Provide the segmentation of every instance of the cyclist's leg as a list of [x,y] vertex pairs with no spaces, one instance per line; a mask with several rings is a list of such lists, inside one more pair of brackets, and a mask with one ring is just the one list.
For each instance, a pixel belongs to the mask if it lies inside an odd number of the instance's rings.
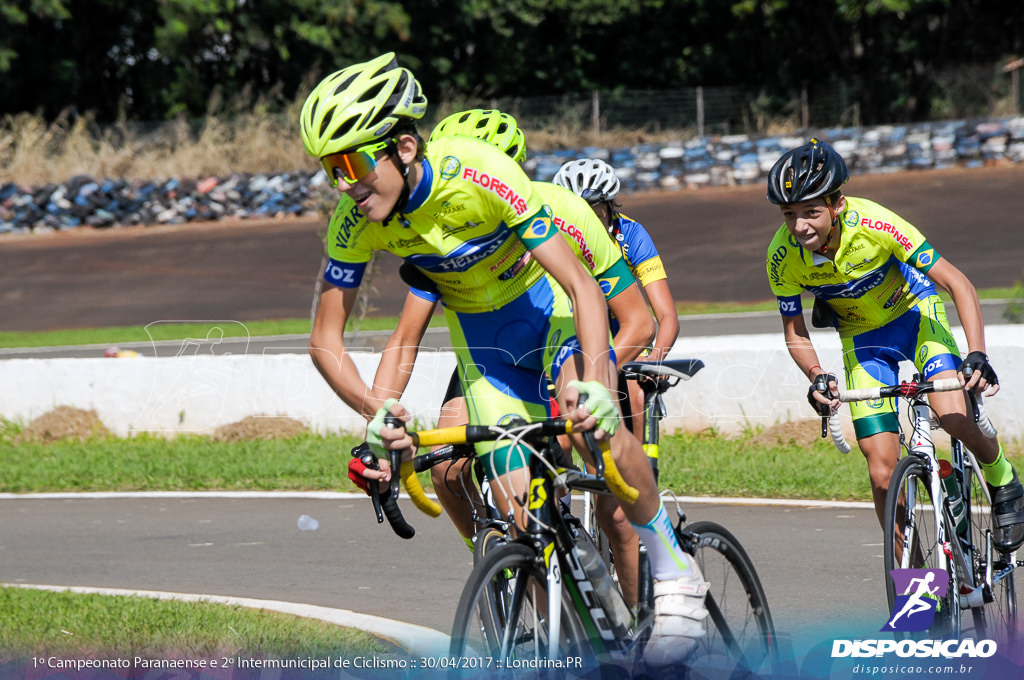
[[[476,313],[468,313],[445,310],[453,346],[457,354],[459,375],[465,397],[469,423],[492,425],[510,416],[520,416],[530,420],[544,419],[549,415],[547,381],[542,363],[542,353],[536,350],[546,342],[549,326],[548,319],[554,298],[553,291],[547,279],[541,279],[524,294],[498,310]],[[523,497],[529,485],[529,449],[506,442],[477,444],[477,454],[491,480],[494,502],[504,515],[513,507],[520,523],[525,516],[522,506],[511,499]]]
[[[995,539],[1001,546],[1014,547],[1024,542],[1024,491],[1015,471],[1002,453],[1002,447],[997,439],[990,439],[981,432],[969,411],[964,392],[943,392],[930,395],[929,401],[939,418],[942,428],[951,436],[961,441],[976,457],[992,493],[994,518],[997,531]],[[943,304],[936,295],[919,303],[920,325],[915,362],[924,380],[936,380],[956,377],[956,370],[961,362],[955,340],[950,332]]]
[[[704,602],[707,586],[698,566],[682,549],[658,493],[651,467],[640,442],[626,427],[620,427],[610,439],[612,456],[624,480],[639,491],[638,502],[622,505],[624,513],[647,548],[655,581],[655,623],[645,653],[647,663],[658,665],[677,662],[693,651],[699,638],[704,635],[707,612]],[[561,342],[549,344],[551,367],[550,372],[560,395],[560,406],[566,406],[561,399],[564,386],[581,374],[582,362],[575,339],[571,334],[571,315],[552,315],[553,337],[561,338]],[[583,446],[578,449],[588,459],[589,454]]]
[[635,606],[637,599],[639,572],[639,539],[616,498],[598,494],[595,500],[595,511],[598,525],[609,541],[620,589],[627,604],[631,607]]
[[[483,502],[472,474],[473,458],[461,458],[436,465],[431,470],[432,483],[439,502],[463,538],[471,540],[477,531],[473,521],[473,506],[481,507]],[[444,401],[437,423],[438,428],[456,426],[466,423],[468,416],[463,398],[460,390],[459,395]]]
[[[899,425],[893,399],[850,403],[850,410],[859,447],[867,462],[874,506],[879,525],[884,527],[885,501],[892,473],[899,459]],[[895,383],[898,379],[898,362],[906,357],[895,342],[896,329],[890,326],[842,339],[843,357],[847,389],[866,388]]]

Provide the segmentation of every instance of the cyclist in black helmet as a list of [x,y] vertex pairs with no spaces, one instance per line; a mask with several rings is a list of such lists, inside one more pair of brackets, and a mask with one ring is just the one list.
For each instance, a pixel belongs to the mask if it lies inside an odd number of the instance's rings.
[[[792,358],[811,382],[807,399],[818,414],[826,415],[838,407],[836,371],[821,366],[802,314],[801,293],[808,290],[815,297],[812,325],[835,327],[840,335],[848,389],[897,383],[899,361],[912,360],[925,381],[957,377],[966,389],[992,396],[999,390],[998,379],[985,354],[984,326],[976,290],[966,276],[939,253],[915,227],[891,211],[866,199],[845,196],[841,189],[850,176],[844,159],[827,143],[813,138],[808,144],[785,152],[768,173],[767,200],[779,206],[784,220],[767,251],[767,274],[782,316],[785,340]],[[993,496],[997,546],[1006,551],[1024,544],[1024,489],[997,440],[985,437],[969,415],[963,393],[947,392],[928,395],[945,431],[963,442],[976,455]],[[881,403],[859,402],[850,405],[859,446],[867,461],[876,512],[881,523],[890,478],[899,456],[898,420],[890,400]],[[935,286],[951,295],[966,334],[969,353],[962,361]]]

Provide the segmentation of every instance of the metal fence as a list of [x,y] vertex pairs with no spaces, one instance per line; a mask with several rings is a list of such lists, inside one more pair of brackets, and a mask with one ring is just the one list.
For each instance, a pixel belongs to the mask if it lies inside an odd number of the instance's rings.
[[[861,126],[862,91],[855,82],[838,78],[806,87],[785,97],[754,94],[732,87],[697,87],[674,90],[606,90],[551,96],[468,100],[444,105],[444,113],[461,108],[497,108],[514,115],[523,127],[529,130],[558,130],[595,135],[617,130],[645,130],[652,133],[677,131],[695,136],[742,134],[769,134],[800,129]],[[1005,117],[1017,114],[1023,109],[1017,69],[1008,70],[1002,65],[963,66],[933,77],[934,90],[937,94],[932,103],[932,120]],[[891,124],[918,122],[905,119],[886,121]]]

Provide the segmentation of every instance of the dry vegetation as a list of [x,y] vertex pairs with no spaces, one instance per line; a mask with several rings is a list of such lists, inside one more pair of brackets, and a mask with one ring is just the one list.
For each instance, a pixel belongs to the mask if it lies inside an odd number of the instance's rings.
[[75,116],[66,111],[51,123],[29,113],[7,116],[0,120],[0,181],[32,186],[64,181],[78,174],[100,179],[156,180],[228,175],[235,172],[285,171],[316,168],[306,156],[292,122],[298,114],[271,115],[258,105],[250,108],[235,107],[197,122],[180,119],[159,125],[143,126],[123,121],[111,124],[98,125],[89,115]]
[[[103,423],[95,410],[86,410],[65,406],[60,406],[31,421],[19,434],[18,441],[34,441],[46,443],[69,439],[81,441],[110,436],[110,432]],[[287,439],[306,434],[309,429],[301,422],[292,418],[280,416],[249,416],[240,421],[218,427],[211,435],[212,441],[233,442],[250,440]]]
[[[157,180],[229,175],[235,173],[283,172],[316,169],[316,165],[305,153],[295,124],[301,102],[295,102],[285,114],[269,114],[263,106],[232,105],[197,122],[181,118],[167,123],[144,126],[124,121],[100,125],[90,115],[76,116],[67,110],[51,123],[29,113],[10,115],[0,119],[0,183],[11,182],[27,187],[63,182],[78,174],[100,179]],[[532,130],[524,126],[530,150],[588,147],[621,147],[650,142],[678,141],[694,137],[693,132],[646,129],[609,131],[598,133],[564,121],[551,128]],[[452,111],[449,105],[436,109],[438,120]],[[427,137],[434,121],[421,125],[421,133]]]
[[96,437],[103,437],[108,436],[109,432],[98,416],[96,410],[84,410],[66,406],[60,406],[55,409],[33,420],[20,434],[21,440],[32,441],[52,442],[64,439],[73,439],[84,441]]

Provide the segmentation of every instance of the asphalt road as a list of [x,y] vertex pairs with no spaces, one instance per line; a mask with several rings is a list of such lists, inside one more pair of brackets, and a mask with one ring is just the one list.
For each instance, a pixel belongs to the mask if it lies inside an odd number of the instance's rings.
[[[460,592],[473,564],[469,553],[446,518],[428,519],[403,500],[403,511],[418,533],[410,542],[395,537],[386,526],[377,525],[367,500],[293,498],[197,498],[8,498],[0,500],[0,582],[154,590],[279,600],[348,609],[449,631]],[[814,638],[826,624],[831,628],[850,626],[858,636],[878,630],[886,614],[880,531],[872,510],[862,509],[689,503],[684,506],[690,521],[713,519],[730,529],[747,549],[762,579],[779,633],[798,642]],[[319,521],[317,531],[299,531],[296,520],[304,513]]]

